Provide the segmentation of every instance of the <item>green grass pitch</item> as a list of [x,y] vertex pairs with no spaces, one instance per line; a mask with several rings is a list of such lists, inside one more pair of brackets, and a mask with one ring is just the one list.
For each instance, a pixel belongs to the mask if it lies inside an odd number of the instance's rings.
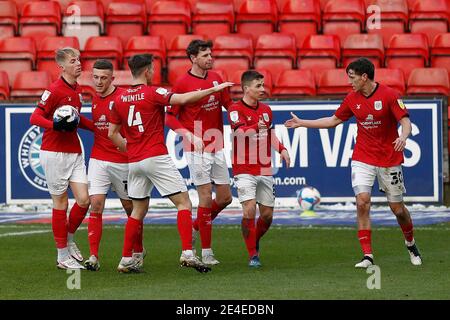
[[[50,225],[4,225],[0,227],[0,249],[1,257],[0,280],[0,300],[7,299],[159,299],[169,300],[248,299],[254,300],[265,299],[283,300],[317,299],[450,299],[449,223],[416,228],[415,235],[425,263],[419,267],[411,266],[399,228],[375,228],[372,235],[375,260],[381,271],[380,289],[367,289],[367,280],[372,274],[354,268],[354,264],[362,257],[354,228],[304,227],[272,227],[261,242],[261,269],[254,270],[247,267],[247,255],[239,226],[215,226],[213,232],[213,245],[216,257],[222,262],[207,274],[201,274],[192,269],[179,267],[180,241],[175,225],[145,225],[144,241],[148,254],[145,260],[144,274],[119,274],[116,270],[121,254],[123,239],[123,226],[105,225],[100,250],[101,268],[99,272],[81,271],[80,289],[69,290],[66,285],[70,275],[63,270],[57,270],[55,265],[56,253]],[[75,237],[85,257],[88,257],[87,229],[84,224]]]

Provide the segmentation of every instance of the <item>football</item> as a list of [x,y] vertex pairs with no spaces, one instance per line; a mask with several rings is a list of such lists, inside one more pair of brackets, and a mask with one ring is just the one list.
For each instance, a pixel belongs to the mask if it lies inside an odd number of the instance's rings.
[[321,196],[318,190],[315,188],[311,186],[307,186],[297,191],[297,200],[299,204],[301,209],[304,211],[314,211],[317,206],[320,202]]
[[55,111],[53,115],[53,122],[59,122],[64,119],[67,124],[71,124],[70,127],[76,127],[80,121],[80,117],[77,109],[74,107],[70,105],[65,105],[58,107]]

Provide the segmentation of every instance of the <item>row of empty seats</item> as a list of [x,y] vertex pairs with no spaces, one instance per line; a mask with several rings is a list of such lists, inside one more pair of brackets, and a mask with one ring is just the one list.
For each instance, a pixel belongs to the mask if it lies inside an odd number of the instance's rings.
[[[287,34],[272,33],[260,36],[254,48],[250,35],[222,35],[215,38],[213,51],[215,68],[225,70],[229,78],[234,70],[254,68],[270,70],[272,78],[276,80],[282,71],[296,69],[311,69],[320,77],[320,70],[346,67],[350,61],[361,56],[367,57],[378,67],[384,67],[401,70],[407,80],[413,69],[427,67],[445,68],[450,74],[450,33],[440,34],[435,37],[432,47],[429,49],[424,34],[404,34],[394,35],[387,49],[383,48],[379,35],[350,35],[342,48],[334,35],[310,35],[298,49],[294,36]],[[206,39],[206,36],[190,35],[182,35],[175,38],[170,48],[166,49],[163,38],[159,36],[136,36],[131,38],[123,51],[121,42],[117,37],[89,37],[85,50],[81,52],[82,66],[83,70],[90,70],[96,59],[102,58],[110,60],[116,69],[129,69],[126,61],[130,56],[140,53],[151,53],[155,56],[154,64],[155,70],[154,83],[172,85],[180,75],[190,68],[191,63],[186,54],[186,46],[194,39]],[[46,37],[37,46],[34,38],[22,37],[15,37],[0,40],[0,70],[5,70],[8,74],[11,87],[18,72],[22,71],[43,70],[49,71],[53,81],[59,76],[60,70],[54,59],[56,49],[68,46],[79,49],[79,43],[77,37]]]
[[[207,34],[211,39],[221,34],[236,33],[250,34],[255,43],[259,35],[275,32],[289,33],[294,35],[300,45],[309,34],[333,34],[337,36],[342,46],[348,35],[357,33],[380,34],[383,38],[384,46],[388,45],[391,35],[408,32],[425,34],[430,46],[436,34],[450,32],[450,0],[336,0],[330,1],[308,0],[244,0],[240,1],[226,0],[160,0],[156,1],[134,0],[120,0],[106,1],[85,0],[63,1],[63,7],[58,1],[28,1],[17,9],[17,4],[11,0],[0,0],[0,37],[8,37],[16,35],[31,36],[37,39],[55,35],[77,36],[83,50],[87,37],[100,35],[117,36],[124,47],[131,36],[150,34],[162,36],[169,45],[175,36],[182,34]],[[380,20],[374,19],[373,13],[379,14]]]
[[[324,96],[331,95],[335,96],[344,95],[351,91],[351,87],[345,69],[337,69],[325,70],[317,82],[315,76],[311,70],[289,70],[283,71],[276,81],[272,81],[271,73],[264,69],[258,69],[265,77],[265,88],[268,96],[274,98],[297,98],[307,96]],[[377,81],[393,88],[401,95],[441,95],[446,96],[450,95],[449,76],[445,69],[437,68],[422,68],[414,69],[408,79],[407,87],[403,80],[401,71],[397,69],[385,69],[381,68],[376,70],[375,77]],[[18,74],[11,89],[9,89],[7,72],[0,71],[0,100],[16,99],[37,100],[43,92],[52,82],[50,74],[45,71],[23,71]],[[85,99],[90,100],[95,93],[91,72],[84,71],[78,80],[82,88]],[[240,86],[240,77],[245,70],[236,70],[229,79],[222,70],[214,70],[221,74],[224,78],[235,83],[230,91],[233,99],[242,98],[242,90]],[[115,79],[113,84],[123,87],[131,86],[132,78],[129,70],[118,70],[114,72]]]

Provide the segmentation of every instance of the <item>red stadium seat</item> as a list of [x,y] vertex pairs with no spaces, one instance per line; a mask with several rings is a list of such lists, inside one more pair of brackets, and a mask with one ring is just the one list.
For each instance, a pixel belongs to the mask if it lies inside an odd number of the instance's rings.
[[79,50],[79,43],[78,38],[74,37],[47,37],[42,40],[38,45],[37,58],[37,71],[48,71],[53,81],[54,81],[59,77],[61,70],[57,64],[55,60],[55,51],[62,48],[67,47],[71,47]]
[[274,81],[276,81],[280,73],[285,70],[289,70],[295,68],[296,58],[296,46],[295,37],[291,34],[271,33],[273,34],[268,34],[262,35],[258,38],[255,51],[254,65],[255,69],[265,69],[270,71]]
[[417,68],[412,71],[408,79],[407,92],[408,95],[442,95],[446,96],[450,95],[450,89],[449,78],[447,70],[442,68]]
[[18,73],[11,90],[11,99],[32,100],[40,99],[39,98],[45,90],[49,87],[52,82],[50,74],[45,71],[23,71]]
[[[239,70],[235,71],[229,79],[229,81],[234,83],[235,85],[232,86],[230,90],[230,97],[234,100],[241,99],[243,96],[243,91],[241,85],[241,77],[244,72],[248,70],[249,69],[241,69],[243,70]],[[264,76],[264,85],[267,97],[270,97],[271,95],[272,90],[273,86],[271,75],[267,70],[259,69],[260,70],[256,70]]]
[[226,72],[220,69],[214,69],[210,70],[218,74],[223,81],[228,81],[228,76]]
[[17,10],[18,13],[22,12],[22,10],[25,4],[31,1],[29,0],[11,0],[16,3],[17,8],[18,12]]
[[262,34],[274,33],[277,29],[278,11],[275,0],[245,0],[237,10],[236,23],[237,33],[248,34],[252,35],[253,41],[255,44],[258,37]]
[[96,60],[101,58],[109,60],[114,65],[114,69],[118,69],[121,65],[123,48],[122,50],[122,44],[119,38],[115,37],[99,36],[101,37],[90,37],[86,43],[85,50],[81,54],[82,69],[87,70],[91,70],[92,67]]
[[214,67],[222,70],[227,73],[227,77],[230,79],[234,70],[248,69],[252,67],[254,53],[252,37],[250,35],[240,34],[231,34],[219,36],[215,39],[213,50],[214,62]]
[[104,9],[102,3],[98,1],[85,1],[78,0],[70,2],[70,3],[64,12],[62,32],[63,36],[75,36],[79,39],[80,45],[80,49],[84,51],[85,44],[88,38],[94,36],[100,36],[104,31]]
[[412,5],[410,15],[410,31],[413,33],[423,33],[427,36],[429,45],[431,45],[434,38],[438,33],[445,33],[449,31],[450,17],[450,2],[447,0],[420,0],[422,1],[417,1]]
[[135,36],[130,38],[125,48],[123,65],[125,70],[129,69],[127,61],[129,57],[138,54],[149,53],[153,55],[153,61],[154,73],[152,81],[153,84],[158,85],[162,83],[162,68],[166,66],[166,45],[164,39],[160,36]]
[[311,70],[284,70],[280,75],[275,83],[274,88],[272,92],[272,97],[285,98],[290,98],[298,96],[315,96],[316,92],[315,81],[314,76]]
[[159,35],[163,37],[168,45],[171,44],[172,40],[178,35],[186,34],[190,31],[191,25],[191,7],[189,3],[182,1],[159,1],[152,4],[151,15],[148,16],[148,33],[152,35]]
[[21,71],[30,71],[34,68],[36,59],[36,47],[34,39],[26,37],[17,37],[13,38],[9,38],[0,40],[0,70],[6,71],[10,82],[10,87],[13,84],[17,73]]
[[342,50],[342,65],[345,67],[353,60],[360,57],[365,57],[372,61],[377,68],[384,65],[384,50],[383,39],[381,35],[377,34],[357,34],[353,35],[349,35],[345,41]]
[[95,96],[96,95],[95,86],[93,81],[93,77],[92,70],[88,70],[90,71],[82,71],[80,76],[77,80],[77,82],[81,88],[82,91],[83,101],[91,101],[94,95]]
[[375,70],[375,81],[390,87],[394,89],[401,95],[405,95],[406,90],[405,79],[402,70],[398,69],[379,68]]
[[389,68],[397,68],[403,70],[406,79],[408,78],[412,69],[425,67],[429,58],[428,45],[426,36],[422,34],[396,34],[398,35],[393,35],[387,48],[385,54],[385,65]]
[[325,70],[322,74],[318,83],[318,87],[317,92],[318,95],[345,95],[349,93],[352,89],[351,85],[349,83],[348,77],[345,69],[334,69],[330,70]]
[[440,34],[435,37],[431,49],[431,67],[436,68],[446,68],[450,75],[450,33],[446,33],[444,34]]
[[61,26],[61,8],[58,2],[54,1],[35,1],[24,4],[19,21],[19,32],[21,36],[32,37],[38,42],[48,36],[55,36],[60,34]]
[[317,71],[331,69],[338,67],[340,59],[340,42],[336,35],[311,35],[306,38],[302,46],[298,51],[297,65],[301,69],[312,69],[316,76],[316,82],[318,82],[321,73]]
[[18,27],[18,15],[16,5],[13,1],[0,1],[0,40],[5,38],[12,37],[17,33]]
[[10,95],[9,83],[8,74],[4,71],[0,71],[0,100],[8,100]]
[[133,36],[139,36],[144,34],[147,23],[147,15],[145,3],[140,3],[130,2],[126,0],[121,0],[124,2],[116,2],[110,3],[106,13],[106,32],[108,36],[117,36],[122,42],[122,46],[125,47],[129,38]]
[[[378,34],[382,35],[383,39],[384,46],[388,45],[390,38],[393,34],[399,34],[403,33],[407,30],[408,26],[408,6],[406,0],[372,0],[369,4],[377,6],[380,10],[380,24],[379,26],[369,23],[374,20],[368,18],[367,33],[372,34]],[[371,16],[372,12],[368,12],[368,16]]]
[[338,36],[342,45],[346,37],[351,34],[361,33],[364,29],[365,21],[365,8],[363,0],[335,0],[327,3],[324,9],[322,17],[323,29],[323,34],[333,34]]
[[192,20],[192,30],[194,34],[207,34],[211,38],[215,38],[219,35],[224,34],[228,34],[234,31],[235,16],[234,15],[234,8],[232,0],[197,0]]
[[305,38],[309,35],[316,34],[321,28],[321,14],[319,2],[315,0],[287,0],[284,4],[280,11],[279,20],[279,31],[282,33],[290,33],[295,34],[297,46],[301,47]]

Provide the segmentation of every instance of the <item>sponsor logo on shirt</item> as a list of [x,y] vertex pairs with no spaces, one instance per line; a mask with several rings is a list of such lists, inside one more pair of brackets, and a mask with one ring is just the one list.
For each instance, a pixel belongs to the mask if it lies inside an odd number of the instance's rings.
[[359,110],[361,106],[361,104],[357,104],[356,107],[357,110]]
[[45,90],[42,95],[41,98],[41,103],[44,103],[45,105],[45,103],[51,94],[51,92],[47,90]]
[[377,121],[374,121],[374,117],[372,114],[368,114],[368,115],[365,120],[366,121],[360,122],[360,125],[364,127],[366,129],[374,129],[378,128],[381,124],[382,122],[381,120]]
[[399,105],[401,109],[405,109],[405,106],[402,100],[403,99],[397,99],[398,105]]
[[382,108],[382,101],[376,101],[375,100],[374,105],[375,110],[380,111]]
[[168,95],[168,90],[164,88],[160,87],[156,90],[156,94],[157,93],[161,95],[166,96]]

